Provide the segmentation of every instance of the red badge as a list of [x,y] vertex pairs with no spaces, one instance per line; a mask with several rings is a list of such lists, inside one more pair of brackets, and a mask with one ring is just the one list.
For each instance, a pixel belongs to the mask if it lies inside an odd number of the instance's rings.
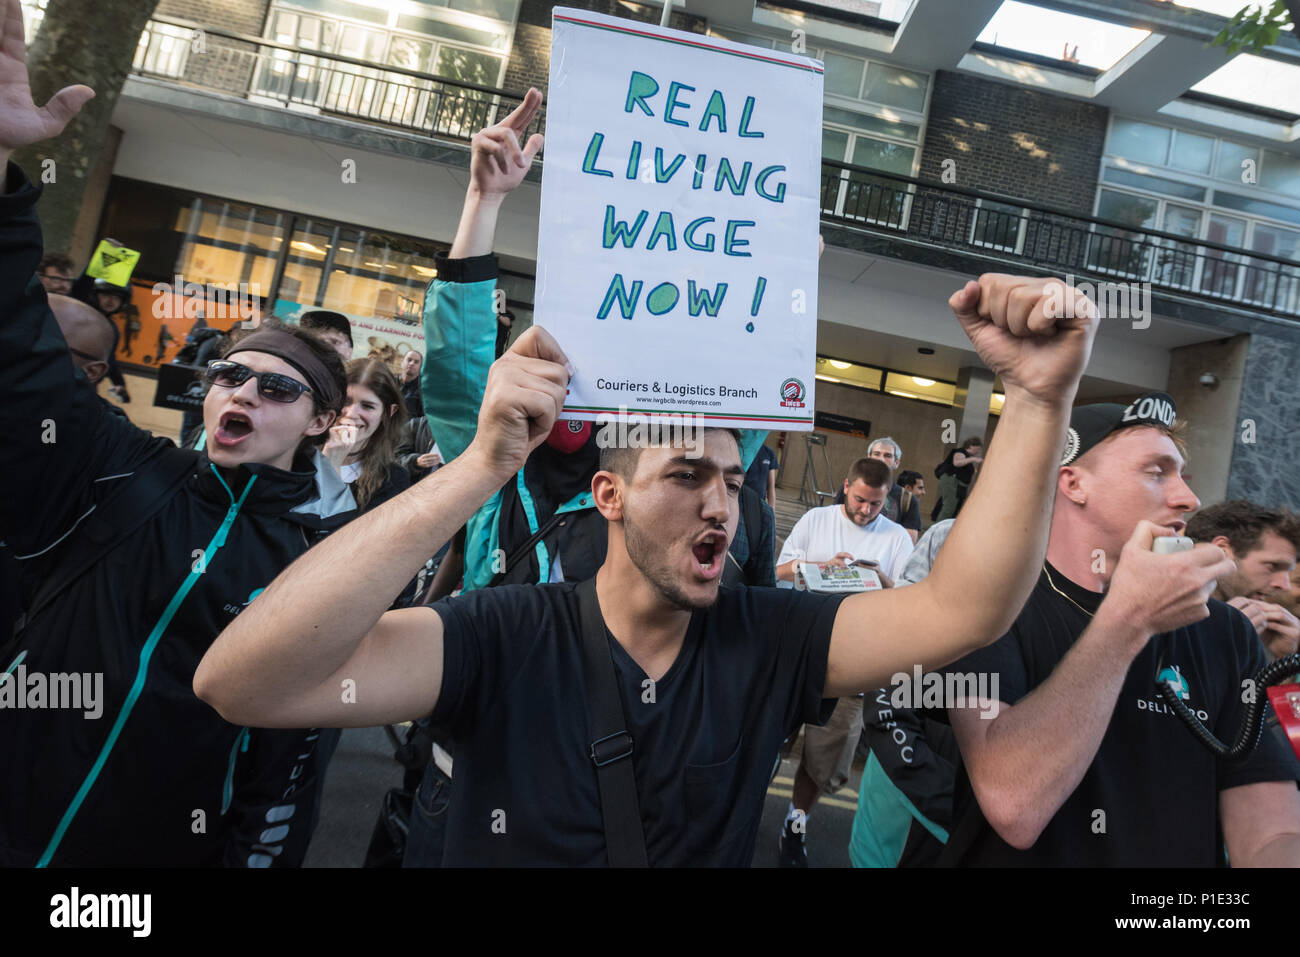
[[1298,757],[1300,757],[1300,684],[1284,684],[1267,688],[1269,699],[1282,727]]
[[591,432],[592,424],[588,422],[569,419],[557,421],[546,441],[552,448],[563,454],[571,454],[584,446]]

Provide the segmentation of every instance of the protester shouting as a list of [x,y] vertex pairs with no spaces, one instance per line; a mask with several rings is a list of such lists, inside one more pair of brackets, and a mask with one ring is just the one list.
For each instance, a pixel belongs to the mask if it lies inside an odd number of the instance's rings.
[[[42,286],[32,279],[43,254],[35,207],[40,191],[9,158],[12,151],[58,134],[93,93],[84,85],[65,88],[39,109],[30,100],[18,0],[7,0],[0,32],[0,256],[0,402],[5,440],[0,446],[0,537],[23,565],[25,622],[15,639],[0,647],[0,665],[9,671],[5,694],[27,695],[32,709],[0,708],[0,766],[7,770],[0,796],[0,866],[285,865],[301,863],[315,817],[315,731],[266,731],[225,721],[191,693],[194,669],[218,631],[247,609],[269,582],[324,532],[354,514],[351,496],[316,451],[342,405],[345,386],[342,363],[328,345],[300,330],[259,331],[235,343],[210,370],[204,415],[208,438],[205,452],[183,451],[113,415],[75,366]],[[35,701],[30,692],[53,677],[93,679],[96,702]]]
[[[607,863],[609,859],[588,719],[580,618],[604,633],[631,737],[604,759],[633,761],[645,860],[658,865],[749,864],[774,757],[781,741],[801,722],[825,720],[836,697],[881,687],[897,672],[939,666],[1004,634],[1035,582],[1043,558],[1061,438],[1096,329],[1095,306],[1059,281],[989,274],[962,287],[948,301],[981,358],[1007,385],[1005,412],[979,482],[928,578],[914,587],[841,597],[772,589],[718,589],[724,556],[735,527],[744,470],[737,438],[730,430],[706,430],[702,457],[688,459],[679,445],[605,449],[590,491],[608,525],[607,555],[594,580],[485,590],[425,607],[384,613],[415,569],[511,477],[550,432],[563,405],[570,374],[564,352],[545,330],[532,327],[491,368],[473,442],[438,472],[336,534],[291,567],[214,643],[194,678],[197,692],[232,720],[266,725],[337,724],[362,726],[428,716],[456,735],[456,772],[443,864]],[[502,145],[501,163],[526,165],[517,142]],[[354,682],[356,698],[339,700],[342,681]]]

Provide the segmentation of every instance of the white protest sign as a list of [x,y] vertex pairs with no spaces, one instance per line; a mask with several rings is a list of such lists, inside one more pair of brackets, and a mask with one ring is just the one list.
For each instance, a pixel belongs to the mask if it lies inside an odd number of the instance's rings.
[[811,431],[813,422],[823,69],[818,60],[565,8],[554,9],[534,319],[556,337],[575,369],[564,417],[596,421],[628,413],[698,417],[709,426]]

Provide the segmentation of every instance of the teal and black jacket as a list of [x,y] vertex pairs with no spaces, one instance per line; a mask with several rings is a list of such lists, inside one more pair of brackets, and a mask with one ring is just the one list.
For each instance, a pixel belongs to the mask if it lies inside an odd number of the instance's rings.
[[[505,559],[556,516],[553,530],[536,543],[527,559],[518,563],[502,583],[544,583],[551,580],[558,552],[564,580],[579,581],[592,576],[604,559],[606,532],[590,496],[590,477],[595,471],[596,452],[594,438],[583,450],[561,457],[543,443],[510,483],[494,494],[467,522],[464,579],[465,591],[486,587],[504,570]],[[437,258],[437,276],[428,288],[424,306],[425,360],[421,370],[423,407],[445,462],[461,454],[473,439],[489,367],[494,360],[497,328],[494,298],[498,269],[495,255],[458,259]],[[742,463],[748,466],[767,432],[743,430]]]
[[[333,473],[302,457],[291,472],[259,465],[218,471],[201,452],[179,450],[112,413],[74,364],[35,272],[43,250],[34,206],[40,193],[12,163],[0,196],[0,473],[0,541],[8,567],[19,569],[26,598],[68,564],[70,551],[98,546],[104,556],[30,618],[15,644],[2,635],[0,706],[0,866],[291,866],[301,863],[317,813],[316,730],[258,730],[231,725],[194,695],[191,684],[198,662],[221,630],[284,568],[318,538],[356,513],[352,497]],[[124,489],[164,461],[179,463],[178,480],[145,522],[119,540],[95,543],[86,537],[113,509]],[[83,696],[100,688],[94,708]]]

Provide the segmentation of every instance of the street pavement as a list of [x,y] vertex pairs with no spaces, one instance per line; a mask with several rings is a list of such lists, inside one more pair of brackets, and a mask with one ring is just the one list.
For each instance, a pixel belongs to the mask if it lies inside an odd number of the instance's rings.
[[[401,785],[402,769],[392,757],[393,748],[382,728],[346,729],[328,770],[320,820],[305,862],[306,867],[361,867],[387,789]],[[822,798],[809,818],[807,844],[810,867],[848,867],[850,863],[847,849],[863,762],[857,760],[847,786],[834,795]],[[756,867],[777,867],[779,834],[787,811],[801,744],[797,740],[789,757],[784,760],[768,791],[752,864]]]

